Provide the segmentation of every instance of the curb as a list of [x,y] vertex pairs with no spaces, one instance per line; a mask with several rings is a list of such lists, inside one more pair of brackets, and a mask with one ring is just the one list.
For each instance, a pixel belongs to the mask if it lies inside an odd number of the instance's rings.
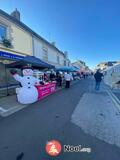
[[[16,106],[13,108],[7,110],[1,107],[0,108],[0,116],[5,117],[9,116],[25,108],[29,106],[29,103],[28,105],[24,105],[20,104],[20,106]],[[57,92],[62,90],[66,88],[64,87],[60,88],[57,88],[55,93],[54,94]],[[72,86],[81,81],[79,80],[77,81],[76,81],[70,85]],[[46,98],[49,96],[45,97]],[[51,95],[52,95],[52,94],[51,93]]]
[[21,107],[17,106],[8,110],[4,110],[1,106],[0,109],[0,116],[5,117],[6,117],[15,113],[19,111],[28,106],[29,105],[23,105],[19,106]]
[[119,112],[120,112],[120,101],[117,97],[111,90],[112,89],[108,89],[106,86],[105,88],[107,93],[110,97],[114,103]]

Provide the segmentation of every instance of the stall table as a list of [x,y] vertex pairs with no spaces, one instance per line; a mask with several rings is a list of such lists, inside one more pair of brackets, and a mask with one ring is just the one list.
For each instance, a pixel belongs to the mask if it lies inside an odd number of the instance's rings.
[[43,85],[36,85],[36,87],[38,91],[38,100],[40,100],[49,95],[55,92],[56,90],[56,82],[54,81],[52,82],[50,82]]

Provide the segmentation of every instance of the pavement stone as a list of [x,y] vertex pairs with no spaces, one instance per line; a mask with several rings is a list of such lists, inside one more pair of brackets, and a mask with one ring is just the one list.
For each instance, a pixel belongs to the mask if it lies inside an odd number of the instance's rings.
[[117,91],[113,91],[113,92],[120,101],[120,89],[119,91],[115,92]]

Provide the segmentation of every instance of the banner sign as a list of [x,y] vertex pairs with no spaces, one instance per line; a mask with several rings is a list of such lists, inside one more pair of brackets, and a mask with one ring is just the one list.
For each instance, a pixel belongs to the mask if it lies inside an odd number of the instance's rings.
[[24,56],[21,56],[10,53],[2,51],[0,51],[0,57],[2,57],[8,59],[20,60],[24,58]]
[[38,99],[40,100],[49,95],[55,92],[56,90],[56,82],[53,82],[46,84],[42,86],[40,85],[41,86],[36,86],[36,87],[38,91]]

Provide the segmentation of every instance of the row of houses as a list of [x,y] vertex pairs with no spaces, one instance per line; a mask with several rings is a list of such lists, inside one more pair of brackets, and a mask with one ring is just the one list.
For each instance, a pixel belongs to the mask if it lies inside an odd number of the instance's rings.
[[103,71],[108,69],[109,68],[117,65],[120,64],[120,61],[109,61],[107,62],[102,62],[97,65],[95,69],[96,70],[100,69],[101,70]]
[[89,72],[89,73],[93,71],[89,69],[89,68],[84,61],[78,60],[74,62],[73,61],[72,66],[79,68],[81,72]]
[[[6,96],[8,94],[8,90],[6,93],[4,92],[7,87],[11,88],[17,85],[15,80],[14,79],[11,75],[8,68],[7,69],[5,64],[7,64],[20,60],[25,56],[29,55],[30,56],[34,56],[48,63],[53,65],[57,68],[58,67],[71,66],[75,66],[81,70],[82,71],[83,71],[88,68],[87,67],[84,61],[77,61],[72,64],[69,59],[68,54],[67,52],[64,52],[59,49],[55,46],[55,43],[51,43],[49,42],[45,39],[35,32],[21,21],[20,13],[17,9],[10,14],[7,13],[2,10],[0,10],[0,74],[1,72],[0,79],[0,97],[3,96],[3,92]],[[20,70],[17,71],[20,72]]]
[[55,44],[56,43],[51,43],[46,40],[38,34],[31,29],[20,20],[20,12],[16,9],[15,11],[10,14],[8,14],[2,10],[0,10],[0,62],[7,63],[11,63],[11,61],[14,61],[20,59],[25,56],[27,55],[34,56],[41,59],[46,62],[50,64],[55,65],[55,67],[68,66],[72,65],[68,57],[68,53],[67,52],[63,52],[56,47]]
[[[21,21],[20,13],[17,9],[10,14],[7,13],[2,10],[0,10],[0,74],[0,97],[6,96],[14,93],[16,85],[18,85],[18,82],[14,80],[5,64],[7,64],[20,60],[25,56],[34,56],[48,63],[53,65],[57,68],[58,67],[68,66],[72,65],[68,57],[68,53],[67,52],[63,52],[56,47],[55,43],[51,43],[49,42],[45,39],[35,32]],[[20,73],[22,71],[18,70],[19,74]]]

